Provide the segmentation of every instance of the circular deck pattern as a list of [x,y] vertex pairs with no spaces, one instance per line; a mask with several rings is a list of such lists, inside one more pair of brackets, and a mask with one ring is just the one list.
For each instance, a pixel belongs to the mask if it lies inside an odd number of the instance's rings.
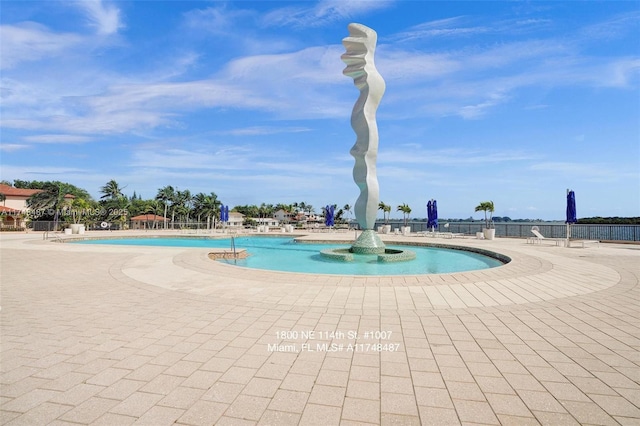
[[[567,423],[634,424],[640,420],[640,364],[638,360],[640,251],[634,246],[603,244],[598,248],[569,248],[528,244],[523,240],[456,240],[454,244],[502,253],[513,260],[508,264],[488,270],[450,274],[391,277],[324,276],[243,269],[210,260],[206,249],[71,245],[42,241],[42,235],[2,235],[1,239],[2,297],[2,361],[0,368],[2,422],[9,424],[52,423],[97,424],[286,424],[312,425],[321,418],[323,424],[338,425],[360,420],[370,424],[462,424],[546,424]],[[344,343],[362,350],[329,350]],[[414,237],[405,242],[449,243]],[[389,237],[390,244],[402,244],[402,237]],[[338,234],[309,239],[343,238]]]

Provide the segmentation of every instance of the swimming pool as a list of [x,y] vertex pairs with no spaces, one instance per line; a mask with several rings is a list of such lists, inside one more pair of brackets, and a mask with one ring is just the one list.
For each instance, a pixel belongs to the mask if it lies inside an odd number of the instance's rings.
[[[347,248],[351,245],[332,243],[322,244],[300,243],[289,237],[259,237],[244,236],[235,238],[236,249],[246,249],[250,256],[245,259],[227,259],[218,261],[241,267],[278,271],[320,274],[380,276],[391,275],[413,275],[447,273],[486,269],[504,265],[500,260],[470,251],[431,247],[409,246],[416,254],[416,260],[404,262],[378,263],[376,255],[357,255],[355,262],[345,262],[328,259],[320,256],[320,250],[328,248]],[[218,248],[230,249],[231,238],[212,239],[204,238],[124,238],[122,239],[98,239],[77,241],[76,244],[138,245],[145,246]],[[402,249],[408,246],[388,246],[388,248]]]

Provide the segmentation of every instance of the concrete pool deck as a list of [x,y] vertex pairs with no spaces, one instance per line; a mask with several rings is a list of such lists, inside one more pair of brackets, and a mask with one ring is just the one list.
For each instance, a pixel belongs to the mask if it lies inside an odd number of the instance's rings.
[[[43,240],[42,233],[1,234],[0,424],[85,424],[122,425],[135,424],[234,425],[499,424],[640,424],[640,245],[602,244],[598,247],[568,248],[548,244],[530,245],[523,239],[474,240],[384,235],[385,242],[438,243],[494,250],[512,258],[512,262],[495,269],[452,274],[388,277],[327,276],[248,270],[210,260],[206,249],[62,244]],[[306,238],[353,241],[353,233],[310,233]],[[152,232],[90,232],[84,236],[148,235]],[[186,236],[167,231],[152,234]]]

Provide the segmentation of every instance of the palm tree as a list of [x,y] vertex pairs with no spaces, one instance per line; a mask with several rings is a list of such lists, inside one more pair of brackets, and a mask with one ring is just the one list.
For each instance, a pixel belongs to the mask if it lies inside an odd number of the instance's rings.
[[[274,209],[274,205],[272,204],[268,204],[262,203],[259,208],[259,214],[260,218],[265,218],[272,217],[275,210]],[[264,222],[260,224],[264,225]]]
[[[490,229],[490,224],[492,219],[492,215],[494,211],[494,205],[493,201],[484,201],[479,204],[479,205],[475,207],[475,212],[482,211],[484,211],[486,229]],[[491,214],[487,217],[487,211]]]
[[115,180],[111,180],[107,183],[102,187],[101,187],[100,191],[103,195],[100,199],[105,199],[116,200],[123,196],[122,189],[119,185]]
[[349,216],[349,224],[351,220],[351,208],[352,208],[349,204],[345,204],[343,208],[344,211],[348,212]]
[[54,229],[56,229],[60,211],[61,211],[67,201],[65,199],[66,192],[63,184],[50,182],[46,182],[42,187],[42,191],[34,194],[29,198],[27,200],[27,206],[32,209],[37,210],[53,210]]
[[222,202],[218,198],[217,194],[213,192],[206,196],[205,202],[203,205],[203,211],[207,217],[207,224],[209,230],[213,224],[215,227],[215,218],[219,215]]
[[385,204],[384,202],[380,201],[379,204],[378,209],[383,211],[383,217],[385,224],[388,224],[388,214],[389,214],[391,210],[391,206]]
[[412,210],[411,209],[407,204],[404,204],[397,206],[397,211],[401,211],[403,213],[404,219],[404,225],[406,228],[407,224],[408,217]]
[[307,204],[305,206],[306,211],[310,214],[308,215],[311,216],[311,215],[314,211],[314,207],[312,206],[313,205]]
[[[163,206],[158,200],[152,199],[153,200],[149,200],[149,206],[151,211],[154,215],[154,229],[158,229],[157,218],[162,212],[163,214]],[[167,221],[163,219],[164,223],[165,222]]]
[[[70,216],[73,224],[79,223],[83,213],[89,211],[93,207],[92,202],[82,198],[77,197],[71,202],[70,209]],[[83,221],[85,222],[94,222],[96,219],[90,216]]]
[[175,219],[176,209],[178,208],[179,204],[178,191],[175,191],[169,201],[170,201],[171,215],[171,219],[172,229],[174,229]]
[[183,191],[177,191],[176,195],[178,207],[184,220],[186,217],[186,222],[190,221],[189,220],[189,215],[191,211],[191,206],[193,197],[192,197],[190,192],[188,189]]
[[116,181],[112,179],[99,189],[102,194],[100,202],[102,207],[106,210],[107,214],[102,218],[105,220],[110,222],[115,221],[119,221],[122,227],[126,221],[126,214],[121,214],[126,212],[130,204],[130,200],[122,193],[123,188]]
[[[188,216],[189,210],[189,209],[185,204],[181,203],[176,205],[174,210],[177,215],[178,215],[180,222],[184,222],[184,218]],[[179,225],[179,229],[183,229],[183,225]]]
[[[175,195],[175,191],[172,186],[168,185],[163,188],[159,189],[155,199],[162,202],[164,205],[164,215],[165,219],[167,216],[167,212],[169,204]],[[166,219],[164,221],[164,229],[166,229],[168,225]]]
[[162,213],[162,207],[158,200],[153,199],[151,200],[145,200],[143,207],[144,213],[146,217],[145,224],[145,228],[149,228],[149,216],[151,213],[154,217],[153,226],[150,228],[157,229],[157,219],[158,213]]
[[203,205],[205,202],[206,198],[206,194],[205,194],[201,192],[196,194],[193,197],[193,211],[197,218],[197,222],[200,223],[201,221],[201,217],[203,213]]
[[215,218],[219,211],[220,206],[222,203],[218,200],[217,196],[213,191],[208,195],[202,193],[198,193],[193,197],[194,207],[194,211],[198,216],[198,222],[200,222],[200,216],[204,214],[207,218],[207,229],[210,229],[211,225],[211,218],[213,217],[215,223]]

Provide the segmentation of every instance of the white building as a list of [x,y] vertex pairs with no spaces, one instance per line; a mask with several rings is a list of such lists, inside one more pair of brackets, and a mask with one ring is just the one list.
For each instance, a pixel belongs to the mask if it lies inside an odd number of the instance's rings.
[[277,220],[282,223],[286,223],[290,222],[295,221],[296,215],[296,213],[289,212],[282,209],[280,209],[273,214],[273,218]]
[[227,226],[232,227],[242,227],[244,222],[245,215],[241,213],[233,211],[229,211],[229,220],[227,224]]

